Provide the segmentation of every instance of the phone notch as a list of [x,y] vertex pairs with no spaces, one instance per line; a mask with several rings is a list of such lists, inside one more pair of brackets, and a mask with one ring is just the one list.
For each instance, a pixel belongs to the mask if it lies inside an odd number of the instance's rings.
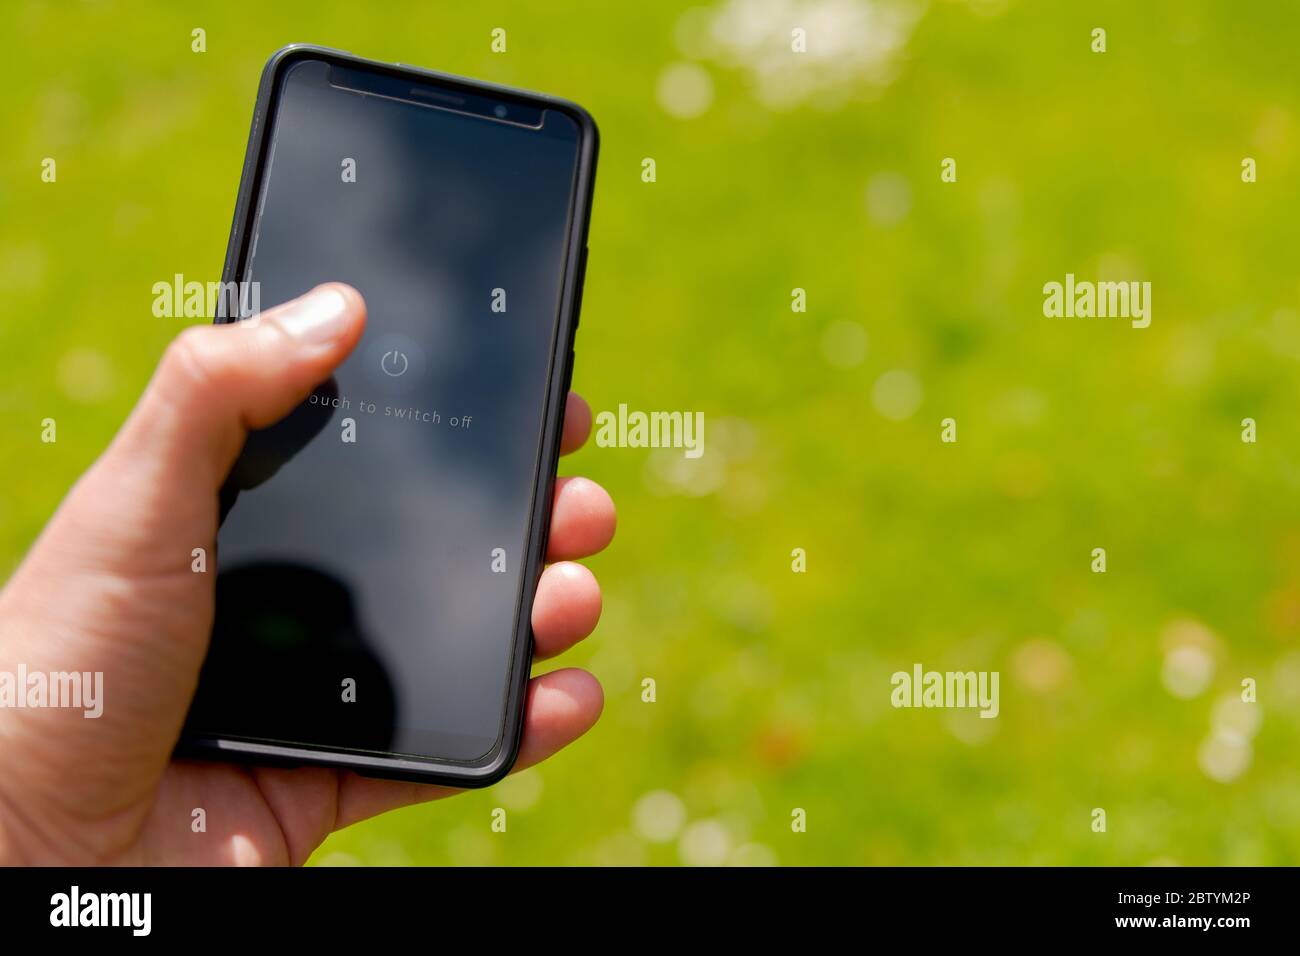
[[539,130],[543,126],[544,110],[537,106],[503,96],[490,96],[459,89],[449,82],[445,85],[433,79],[426,83],[413,84],[409,76],[401,78],[382,72],[330,64],[328,82],[333,87],[361,94],[482,118],[490,121]]

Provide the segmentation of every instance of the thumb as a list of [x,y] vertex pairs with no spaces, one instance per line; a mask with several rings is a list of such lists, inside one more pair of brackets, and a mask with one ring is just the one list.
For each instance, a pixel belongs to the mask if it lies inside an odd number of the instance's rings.
[[147,391],[107,455],[110,460],[119,455],[162,457],[165,471],[173,480],[192,482],[195,489],[218,489],[232,468],[250,430],[268,427],[287,415],[347,356],[361,337],[365,322],[365,305],[359,293],[348,285],[333,283],[321,285],[297,299],[240,323],[187,328],[169,347]]
[[138,576],[167,573],[195,546],[208,547],[217,530],[217,495],[252,430],[268,427],[292,411],[355,347],[365,326],[365,304],[352,287],[332,282],[241,323],[189,327],[170,344],[143,395],[110,446],[67,497],[5,592],[21,591],[20,582],[32,576],[58,577],[74,570]]

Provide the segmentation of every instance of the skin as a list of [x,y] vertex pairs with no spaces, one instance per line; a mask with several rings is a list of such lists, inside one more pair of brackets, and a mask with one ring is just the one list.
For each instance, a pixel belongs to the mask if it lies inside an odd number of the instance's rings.
[[[171,759],[196,684],[212,625],[215,574],[191,571],[193,547],[215,554],[219,489],[251,429],[266,427],[287,414],[354,349],[365,327],[365,305],[351,287],[328,283],[250,323],[188,328],[169,347],[143,396],[107,450],[74,486],[0,596],[0,672],[103,671],[104,708],[98,720],[70,708],[0,709],[0,864],[302,864],[329,833],[388,810],[452,795],[455,789],[364,778],[351,772],[316,768],[274,769]],[[608,493],[586,478],[563,478],[556,483],[547,560],[531,613],[538,660],[557,655],[592,633],[601,611],[601,593],[592,573],[574,560],[600,552],[614,536],[615,510]],[[600,685],[590,673],[569,667],[530,680],[523,743],[516,770],[538,763],[576,739],[595,723],[604,704]],[[580,397],[570,394],[567,402],[561,451],[574,452],[589,435],[592,413]],[[192,809],[205,808],[207,833],[191,832]]]

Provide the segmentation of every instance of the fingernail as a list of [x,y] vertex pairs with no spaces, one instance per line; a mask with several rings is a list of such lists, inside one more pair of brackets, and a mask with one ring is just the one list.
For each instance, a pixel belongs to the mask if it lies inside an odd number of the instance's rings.
[[275,315],[275,320],[284,331],[301,341],[312,344],[323,344],[338,338],[347,327],[347,300],[337,289],[331,287],[308,293],[292,303],[283,311]]

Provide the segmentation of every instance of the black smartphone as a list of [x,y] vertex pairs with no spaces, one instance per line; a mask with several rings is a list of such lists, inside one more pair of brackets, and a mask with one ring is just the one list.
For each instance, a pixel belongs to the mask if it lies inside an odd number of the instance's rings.
[[[532,650],[531,607],[543,560],[582,289],[598,136],[590,115],[569,101],[296,44],[273,54],[262,75],[222,283],[266,307],[295,297],[324,281],[339,280],[357,287],[368,304],[368,326],[356,351],[285,420],[251,435],[221,495],[214,630],[178,752],[247,762],[345,767],[373,775],[465,786],[487,786],[508,772],[518,751]],[[231,307],[217,321],[240,321],[242,310]]]

